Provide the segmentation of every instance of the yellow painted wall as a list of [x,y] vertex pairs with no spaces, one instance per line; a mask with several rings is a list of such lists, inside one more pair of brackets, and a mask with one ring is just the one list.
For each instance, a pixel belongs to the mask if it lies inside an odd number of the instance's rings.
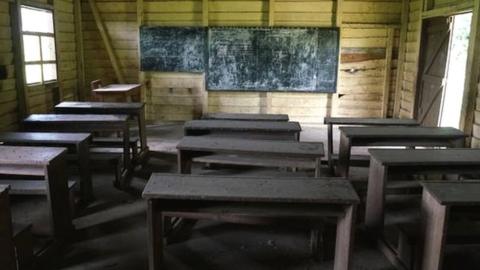
[[[381,116],[383,89],[383,79],[385,75],[385,49],[387,41],[387,27],[392,26],[399,27],[401,12],[401,0],[359,0],[343,2],[343,30],[341,34],[342,51],[338,94],[290,93],[273,92],[269,93],[224,91],[205,93],[203,76],[197,74],[145,72],[144,79],[151,82],[146,87],[145,100],[147,104],[147,118],[151,120],[186,120],[201,116],[202,110],[210,112],[288,113],[292,119],[307,123],[321,123],[326,114],[356,116]],[[121,70],[130,82],[138,81],[138,63],[136,16],[136,2],[127,0],[120,1],[98,0],[97,5],[109,34],[115,54],[121,63]],[[311,26],[330,27],[334,26],[336,1],[322,0],[275,0],[273,17],[275,26]],[[208,26],[267,26],[269,18],[269,1],[249,0],[209,0],[208,5]],[[170,1],[156,0],[144,0],[144,21],[145,25],[172,26],[202,26],[202,0],[174,0]],[[114,72],[97,28],[93,20],[88,2],[84,0],[82,7],[85,47],[86,83],[98,77],[108,82],[115,81]],[[391,75],[389,115],[392,114],[399,30],[395,30],[395,44]],[[360,71],[353,74],[346,71],[354,68]]]
[[7,0],[0,0],[0,65],[6,65],[8,70],[8,78],[4,80],[0,80],[0,130],[8,130],[15,129],[17,124],[17,95],[15,89],[15,83],[13,59],[11,33],[9,9]]
[[[73,13],[73,4],[72,0],[54,0],[54,7],[56,34],[56,42],[58,61],[58,82],[60,99],[75,100],[77,86],[75,37]],[[9,6],[7,0],[0,0],[0,65],[7,65],[9,73],[9,77],[5,80],[0,80],[0,129],[6,129],[13,130],[18,127],[18,104],[15,80],[14,67],[14,60],[10,22]],[[27,105],[29,113],[39,113],[50,112],[53,107],[53,91],[51,87],[40,85],[38,86],[26,86],[25,91],[27,98]],[[36,1],[40,3],[46,3],[46,1]]]

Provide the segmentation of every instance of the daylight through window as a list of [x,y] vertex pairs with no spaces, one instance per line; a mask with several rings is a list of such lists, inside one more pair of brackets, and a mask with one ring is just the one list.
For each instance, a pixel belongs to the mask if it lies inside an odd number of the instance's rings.
[[22,36],[23,40],[24,55],[25,71],[25,79],[27,84],[36,84],[57,81],[57,69],[54,31],[53,14],[51,10],[35,8],[27,6],[22,6],[21,9]]

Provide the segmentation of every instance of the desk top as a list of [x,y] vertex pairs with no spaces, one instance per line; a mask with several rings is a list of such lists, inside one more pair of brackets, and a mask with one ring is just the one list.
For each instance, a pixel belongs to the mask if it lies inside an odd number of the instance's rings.
[[153,173],[143,192],[143,197],[149,199],[199,200],[239,202],[265,202],[288,203],[319,203],[342,204],[355,204],[359,203],[359,198],[349,181],[336,179],[332,180],[330,179],[286,178],[282,179],[274,178],[229,177],[217,176],[209,176],[166,174]]
[[213,130],[222,131],[220,130],[229,131],[247,131],[270,132],[301,132],[301,125],[297,122],[283,122],[255,121],[221,120],[193,120],[185,123],[184,128],[187,130]]
[[250,121],[275,121],[288,122],[290,117],[286,114],[258,114],[236,113],[213,113],[211,114],[207,114],[202,117],[202,119],[211,120],[229,120]]
[[79,123],[90,123],[97,122],[102,123],[121,122],[125,122],[129,119],[127,115],[111,115],[89,114],[33,114],[23,120],[26,123],[49,122],[52,123],[73,123],[71,122]]
[[92,90],[95,92],[126,92],[134,90],[137,88],[141,87],[141,84],[111,84],[106,86],[105,86]]
[[91,109],[101,110],[102,109],[108,110],[109,109],[141,109],[146,105],[142,102],[61,102],[55,106],[55,109],[63,109],[63,108],[67,109],[71,108],[76,109],[84,109],[87,111]]
[[480,166],[480,149],[460,148],[456,148],[454,149],[376,149],[370,149],[369,151],[371,158],[376,160],[385,165],[402,166],[402,165],[409,166],[421,165],[426,166],[430,165],[435,166],[447,166],[476,165]]
[[62,144],[75,144],[84,141],[88,140],[92,137],[90,133],[70,133],[48,132],[0,132],[0,142],[7,143],[39,143]]
[[391,126],[389,127],[340,127],[339,129],[341,133],[348,137],[355,138],[386,138],[399,139],[406,138],[404,139],[415,138],[430,138],[434,139],[441,138],[463,138],[467,136],[461,131],[457,129],[449,127],[407,127]]
[[324,124],[343,125],[355,125],[378,126],[394,126],[398,125],[403,126],[417,126],[420,124],[416,120],[412,119],[385,118],[362,118],[340,117],[324,117]]
[[422,185],[426,191],[428,191],[435,199],[439,204],[444,205],[480,205],[480,181],[474,181],[469,180],[465,181],[428,181],[422,182]]
[[177,149],[182,150],[196,151],[217,152],[253,153],[272,154],[283,154],[300,155],[306,157],[312,157],[316,158],[324,156],[324,148],[323,143],[300,142],[294,141],[255,140],[230,138],[195,136],[185,136],[177,146]]
[[50,162],[52,160],[61,154],[67,151],[67,148],[53,147],[35,147],[13,146],[0,146],[0,165],[48,165]]

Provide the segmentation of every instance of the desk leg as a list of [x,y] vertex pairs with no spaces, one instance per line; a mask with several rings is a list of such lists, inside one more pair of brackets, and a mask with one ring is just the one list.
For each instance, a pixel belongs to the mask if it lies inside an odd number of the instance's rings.
[[149,270],[160,270],[163,262],[163,253],[164,243],[163,230],[164,232],[162,213],[157,201],[153,200],[148,200],[147,222],[148,230],[148,248],[149,266]]
[[315,178],[319,178],[321,175],[321,158],[316,158],[315,161]]
[[334,168],[333,151],[333,126],[332,124],[328,124],[327,141],[327,148],[328,162],[329,172],[332,174],[334,174]]
[[178,162],[178,172],[181,174],[191,174],[192,160],[192,156],[190,152],[191,151],[186,151],[178,150],[177,158]]
[[139,113],[137,117],[138,119],[138,124],[140,140],[141,152],[140,154],[141,158],[147,153],[148,153],[148,148],[146,136],[146,131],[145,114],[145,110],[146,109],[142,108]]
[[80,183],[81,203],[86,204],[94,200],[92,180],[90,167],[89,148],[88,142],[87,141],[77,144],[76,148],[78,159],[78,163],[80,178],[81,179]]
[[425,238],[423,251],[422,269],[429,270],[441,270],[442,268],[443,253],[448,221],[449,207],[444,205],[440,205],[430,194],[429,192],[424,190],[422,200],[422,224]]
[[47,195],[50,218],[51,218],[51,226],[54,237],[62,242],[68,238],[73,229],[70,208],[69,192],[67,183],[68,179],[65,171],[66,165],[65,155],[61,155],[50,162],[46,169]]
[[339,157],[337,169],[337,175],[341,176],[342,177],[348,177],[349,173],[349,165],[351,153],[351,142],[349,138],[347,138],[342,132],[340,140]]
[[352,260],[351,255],[353,247],[354,237],[354,225],[356,205],[351,205],[346,207],[345,215],[338,218],[336,237],[335,251],[334,270],[346,270],[350,269],[351,261]]
[[129,175],[131,168],[132,170],[130,153],[129,136],[129,128],[128,123],[126,123],[122,133],[123,133],[123,144],[124,149],[123,153],[124,157],[124,167],[122,175],[122,180],[121,187],[123,188],[127,188],[128,184],[128,180],[126,179],[130,176]]
[[15,244],[13,240],[13,230],[11,213],[10,208],[9,196],[8,191],[0,192],[0,264],[2,267],[2,269],[9,270],[16,270],[17,268],[16,263]]
[[460,139],[453,140],[451,143],[451,147],[454,148],[464,148],[465,146],[465,139],[463,138],[458,138]]
[[369,170],[368,183],[366,203],[365,218],[365,224],[370,231],[375,232],[379,232],[383,226],[384,222],[385,189],[388,173],[386,168],[379,162],[375,159],[371,158]]

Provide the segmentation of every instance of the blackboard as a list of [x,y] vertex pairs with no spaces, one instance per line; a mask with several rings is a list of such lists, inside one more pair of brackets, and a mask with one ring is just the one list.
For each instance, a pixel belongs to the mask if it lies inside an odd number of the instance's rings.
[[254,28],[232,27],[208,28],[208,61],[207,86],[208,90],[285,91],[300,91],[335,92],[336,87],[339,47],[339,32],[337,28]]
[[205,53],[206,47],[206,29],[201,27],[150,27],[142,26],[140,29],[140,53],[141,71],[185,72],[205,72],[205,67],[206,57]]

